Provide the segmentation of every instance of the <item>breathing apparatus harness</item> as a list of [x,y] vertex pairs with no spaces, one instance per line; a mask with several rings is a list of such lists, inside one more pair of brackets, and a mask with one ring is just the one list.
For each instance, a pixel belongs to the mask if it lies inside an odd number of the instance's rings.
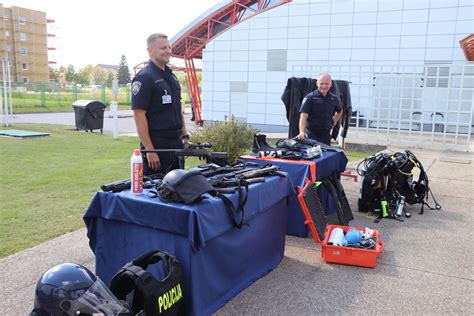
[[[425,205],[430,209],[441,209],[441,205],[436,200],[429,186],[428,177],[421,163],[412,152],[406,150],[403,152],[397,152],[391,155],[386,152],[382,152],[374,156],[369,157],[360,162],[357,168],[357,172],[363,179],[359,199],[359,211],[364,212],[375,211],[379,209],[377,204],[380,203],[380,208],[379,215],[375,222],[379,222],[382,217],[389,217],[401,221],[400,217],[403,213],[407,217],[411,217],[411,213],[405,208],[405,203],[412,205],[417,203],[421,203],[421,209],[419,214],[423,214]],[[419,176],[417,181],[413,180],[413,168],[419,168]],[[427,203],[430,193],[435,203],[435,207],[431,206]]]

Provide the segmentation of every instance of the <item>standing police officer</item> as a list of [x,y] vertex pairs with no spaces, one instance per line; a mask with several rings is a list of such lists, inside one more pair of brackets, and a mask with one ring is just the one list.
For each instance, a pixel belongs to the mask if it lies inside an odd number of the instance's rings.
[[342,114],[342,107],[340,101],[337,96],[329,92],[332,85],[331,75],[327,74],[321,74],[318,79],[316,84],[318,89],[306,95],[302,102],[300,110],[299,131],[297,138],[302,139],[309,137],[310,138],[329,145],[331,141],[331,136],[330,132],[336,121],[337,122]]
[[[171,46],[165,34],[156,33],[149,36],[147,40],[147,49],[150,59],[146,66],[134,77],[131,88],[132,92],[132,98],[131,107],[134,112],[134,117],[138,135],[141,141],[141,148],[149,150],[158,149],[175,149],[183,148],[183,140],[188,141],[189,139],[181,106],[181,88],[177,78],[167,66],[171,57]],[[147,153],[144,157],[144,174],[165,173],[170,170],[182,167],[177,159],[173,159],[172,153]]]

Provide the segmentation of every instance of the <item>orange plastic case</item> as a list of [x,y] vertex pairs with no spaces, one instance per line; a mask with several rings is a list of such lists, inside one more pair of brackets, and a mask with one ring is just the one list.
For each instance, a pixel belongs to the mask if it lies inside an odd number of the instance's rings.
[[[313,199],[318,200],[316,190],[312,187],[315,183],[308,182],[298,195],[298,200],[302,211],[306,219],[305,224],[307,224],[313,238],[316,243],[321,244],[321,257],[328,263],[333,263],[372,268],[376,266],[378,256],[384,251],[384,242],[379,240],[380,236],[378,229],[374,229],[374,236],[377,242],[373,249],[368,249],[329,245],[328,241],[333,229],[339,227],[346,233],[349,229],[353,228],[364,231],[364,228],[348,226],[334,225],[328,225],[321,207],[316,207],[309,209],[305,200],[305,194],[311,194]],[[319,231],[316,227],[311,213],[313,213],[319,222],[317,224]]]

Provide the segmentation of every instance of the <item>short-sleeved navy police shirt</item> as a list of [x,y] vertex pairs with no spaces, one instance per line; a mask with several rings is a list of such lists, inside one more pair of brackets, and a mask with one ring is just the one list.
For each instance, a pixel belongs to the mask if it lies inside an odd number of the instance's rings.
[[333,127],[333,119],[334,112],[338,112],[342,111],[342,107],[340,101],[337,96],[329,92],[325,97],[317,90],[306,95],[302,102],[300,113],[303,112],[308,113],[307,125],[307,129],[312,131],[319,130],[327,130]]
[[179,81],[167,66],[164,71],[158,67],[150,60],[147,65],[133,78],[131,89],[132,94],[131,109],[142,109],[147,111],[146,114],[148,125],[150,130],[177,130],[181,129],[183,124],[181,110],[181,91]]

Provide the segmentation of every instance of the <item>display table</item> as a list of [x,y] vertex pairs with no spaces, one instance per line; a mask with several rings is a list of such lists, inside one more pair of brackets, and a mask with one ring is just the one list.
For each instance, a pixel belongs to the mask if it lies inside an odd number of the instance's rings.
[[[208,315],[220,308],[228,301],[255,281],[268,273],[277,266],[283,257],[284,252],[288,197],[294,195],[294,189],[289,177],[267,176],[265,183],[252,184],[249,191],[248,200],[244,208],[246,225],[241,230],[233,227],[224,204],[221,199],[209,196],[198,204],[164,203],[157,198],[152,199],[145,194],[135,196],[128,190],[117,193],[97,192],[84,215],[90,247],[95,254],[96,273],[106,284],[110,284],[111,278],[124,264],[153,249],[158,249],[175,255],[182,264],[184,279],[183,293],[186,313],[196,315]],[[160,270],[152,265],[148,270],[159,277]],[[237,205],[237,194],[227,194],[233,203]]]
[[[290,160],[274,158],[258,158],[248,155],[241,157],[241,160],[255,162],[261,166],[269,163],[280,167],[282,171],[288,172],[294,186],[304,187],[306,179],[313,181],[319,181],[325,177],[330,175],[334,172],[343,172],[347,164],[347,158],[343,152],[325,151],[322,157],[312,160]],[[308,231],[304,216],[297,201],[297,195],[296,193],[289,198],[287,234],[305,237],[308,235]],[[324,188],[319,188],[318,193],[327,216],[336,212],[335,204],[332,198]]]

